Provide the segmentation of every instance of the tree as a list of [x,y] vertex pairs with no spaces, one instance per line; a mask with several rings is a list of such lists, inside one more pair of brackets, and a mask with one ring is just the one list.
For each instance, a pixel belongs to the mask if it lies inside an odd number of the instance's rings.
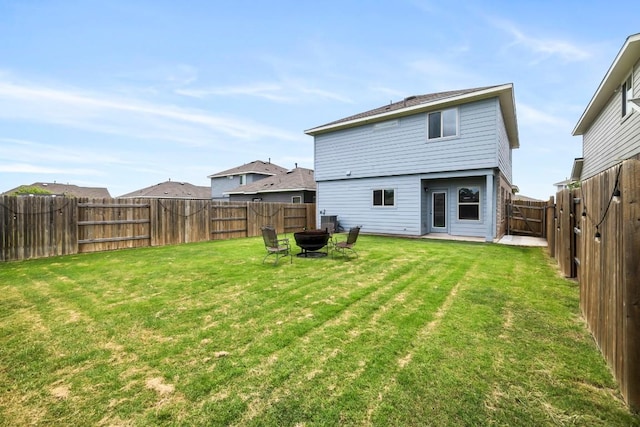
[[12,195],[49,195],[53,194],[52,192],[46,189],[36,186],[21,186],[13,192]]

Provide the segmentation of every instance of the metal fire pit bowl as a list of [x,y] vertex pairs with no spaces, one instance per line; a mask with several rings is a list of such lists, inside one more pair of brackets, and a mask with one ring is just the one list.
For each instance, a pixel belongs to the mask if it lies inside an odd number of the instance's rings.
[[327,245],[330,236],[327,230],[307,230],[294,233],[294,236],[296,243],[302,250],[297,256],[299,257],[314,258],[327,256],[327,252],[317,252]]

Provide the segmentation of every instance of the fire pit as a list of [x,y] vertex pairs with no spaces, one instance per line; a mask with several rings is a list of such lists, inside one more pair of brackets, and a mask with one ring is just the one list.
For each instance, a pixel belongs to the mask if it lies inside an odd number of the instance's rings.
[[330,236],[327,230],[307,230],[294,233],[296,244],[303,250],[296,256],[301,257],[322,257],[327,255],[327,252],[319,252],[319,250],[326,246]]

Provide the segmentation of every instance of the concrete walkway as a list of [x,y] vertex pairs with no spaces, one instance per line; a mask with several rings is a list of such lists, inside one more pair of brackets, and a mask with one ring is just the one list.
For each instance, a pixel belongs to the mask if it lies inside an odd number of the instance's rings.
[[543,247],[547,247],[547,243],[546,239],[542,238],[525,236],[519,236],[505,235],[495,243],[501,244],[517,246]]
[[[519,236],[505,235],[501,239],[493,241],[495,243],[516,246],[543,247],[547,247],[547,241],[543,238],[524,236]],[[485,243],[486,239],[482,237],[453,236],[442,233],[434,233],[421,236],[421,238],[427,239],[444,240],[452,240]]]

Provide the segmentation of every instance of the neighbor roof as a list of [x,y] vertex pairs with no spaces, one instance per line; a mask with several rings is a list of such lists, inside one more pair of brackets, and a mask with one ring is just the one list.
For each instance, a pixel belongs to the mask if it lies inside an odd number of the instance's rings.
[[603,109],[613,94],[619,87],[626,76],[640,57],[640,33],[628,37],[609,69],[572,132],[574,136],[582,135],[586,132]]
[[246,174],[275,175],[286,172],[286,168],[277,165],[270,162],[266,162],[259,160],[257,160],[252,162],[217,173],[208,176],[208,178],[224,177]]
[[226,194],[253,194],[273,192],[311,191],[316,191],[316,185],[313,170],[299,167],[294,169],[277,175],[262,179],[252,183],[240,186],[225,193]]
[[211,199],[211,189],[207,186],[197,186],[186,182],[172,181],[171,180],[141,189],[119,196],[121,198],[135,198],[139,197],[144,198],[171,198],[194,199]]
[[519,147],[519,141],[513,87],[512,83],[507,84],[419,95],[407,97],[401,101],[383,106],[328,123],[305,131],[306,134],[314,136],[320,134],[370,123],[378,122],[432,110],[436,108],[443,108],[498,96],[510,142],[513,148]]
[[53,195],[59,195],[75,197],[102,198],[112,198],[107,188],[99,187],[83,187],[75,185],[56,183],[37,182],[30,185],[23,185],[7,191],[2,194],[10,195],[24,187],[36,187],[48,191]]

